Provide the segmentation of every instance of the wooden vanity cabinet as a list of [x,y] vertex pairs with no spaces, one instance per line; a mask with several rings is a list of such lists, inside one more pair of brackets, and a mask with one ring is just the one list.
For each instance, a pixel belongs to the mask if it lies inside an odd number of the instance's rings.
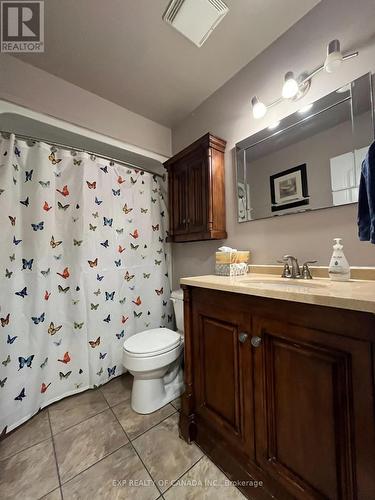
[[185,390],[180,418],[180,434],[187,441],[196,441],[204,450],[234,481],[248,481],[240,488],[251,499],[269,499],[370,500],[375,498],[375,457],[374,368],[375,316],[371,314],[237,294],[183,285],[185,305]]
[[208,133],[163,164],[168,170],[170,229],[169,230],[168,241],[179,242],[209,240],[226,238],[225,201],[224,156],[226,142]]
[[[209,301],[209,296],[204,299],[205,309],[192,317],[192,328],[195,333],[192,356],[196,360],[194,372],[195,385],[194,394],[198,418],[209,425],[213,424],[216,430],[234,451],[240,451],[244,456],[249,455],[254,456],[253,445],[253,423],[243,419],[244,415],[253,413],[252,400],[244,396],[252,392],[252,365],[251,352],[246,346],[247,333],[250,316],[246,311],[236,312],[223,303],[218,311],[217,303]],[[245,342],[239,342],[240,335],[244,336]]]

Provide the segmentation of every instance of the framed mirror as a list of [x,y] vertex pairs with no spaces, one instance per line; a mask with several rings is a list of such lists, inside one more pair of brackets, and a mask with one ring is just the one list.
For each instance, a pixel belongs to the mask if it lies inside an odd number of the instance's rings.
[[294,113],[265,129],[247,138],[236,144],[236,152],[238,221],[243,222],[348,204],[357,203],[361,164],[368,148],[374,139],[372,75],[366,74]]

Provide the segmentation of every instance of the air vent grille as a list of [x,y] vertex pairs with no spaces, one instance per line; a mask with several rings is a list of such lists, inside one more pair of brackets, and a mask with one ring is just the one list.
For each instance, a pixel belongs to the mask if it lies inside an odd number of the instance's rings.
[[184,1],[185,0],[174,0],[176,1],[172,1],[163,17],[163,19],[167,22],[172,24],[180,8]]
[[230,10],[222,0],[172,0],[163,16],[163,20],[172,26],[197,46],[201,47],[219,23]]

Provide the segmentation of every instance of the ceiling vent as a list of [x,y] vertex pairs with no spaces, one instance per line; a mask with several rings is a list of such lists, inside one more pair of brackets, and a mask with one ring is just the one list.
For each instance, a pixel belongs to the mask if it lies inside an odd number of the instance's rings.
[[163,20],[172,26],[197,46],[201,47],[216,27],[228,12],[229,10],[225,3],[221,0],[172,0],[163,16]]

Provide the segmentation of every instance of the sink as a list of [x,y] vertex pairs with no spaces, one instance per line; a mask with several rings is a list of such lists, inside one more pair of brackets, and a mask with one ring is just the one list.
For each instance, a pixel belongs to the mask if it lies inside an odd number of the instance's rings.
[[322,283],[311,280],[297,279],[290,279],[286,278],[272,279],[246,278],[242,280],[242,282],[250,285],[255,284],[258,286],[272,286],[272,287],[276,286],[284,288],[288,286],[292,287],[309,288],[323,288],[327,286],[327,283]]

